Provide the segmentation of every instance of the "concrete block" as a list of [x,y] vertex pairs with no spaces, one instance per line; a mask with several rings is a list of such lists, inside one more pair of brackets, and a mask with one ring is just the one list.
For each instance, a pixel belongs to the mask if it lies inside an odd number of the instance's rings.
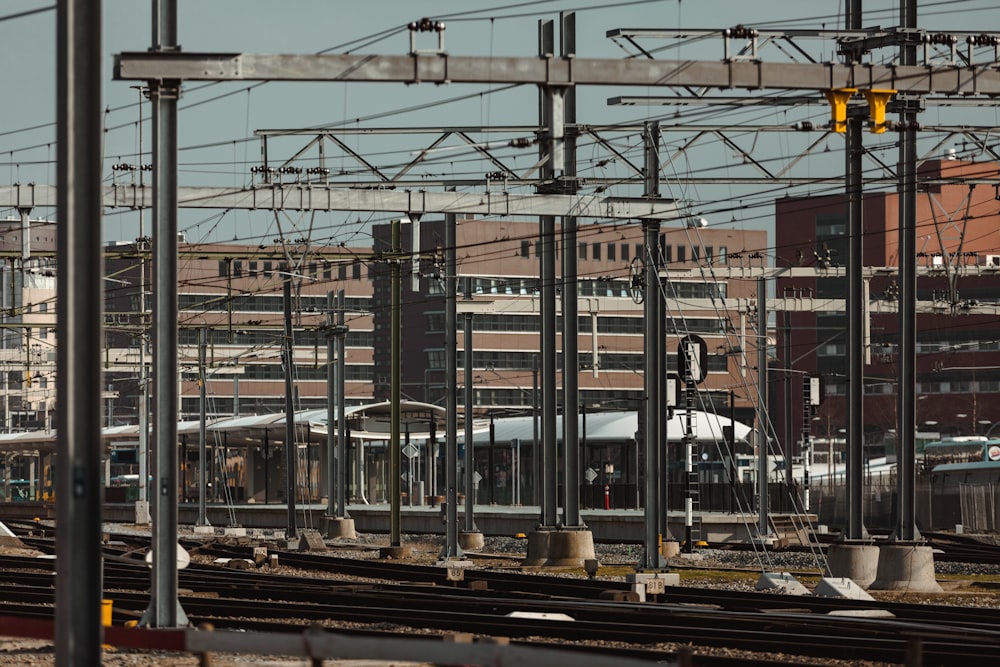
[[550,537],[554,531],[538,529],[528,534],[527,539],[527,548],[526,557],[522,563],[523,566],[539,566],[544,565],[548,558]]
[[679,574],[667,572],[637,572],[626,575],[626,582],[631,584],[632,591],[638,594],[641,601],[646,601],[647,596],[660,595],[665,592],[666,587],[679,585]]
[[868,588],[876,578],[879,558],[879,548],[872,544],[853,544],[839,543],[829,545],[827,556],[827,563],[832,577],[850,579],[862,588]]
[[766,572],[761,575],[756,585],[756,590],[771,590],[780,589],[779,592],[789,595],[809,595],[809,591],[789,573],[785,572],[778,573],[772,572]]
[[224,536],[235,537],[246,537],[247,533],[246,528],[238,526],[230,526],[224,528],[223,532]]
[[400,546],[391,546],[387,547],[383,547],[379,549],[379,559],[398,560],[402,560],[411,558],[412,554],[410,547]]
[[197,525],[192,527],[192,532],[197,535],[214,535],[215,531],[214,527],[210,525]]
[[137,500],[135,503],[135,525],[148,525],[151,523],[150,508],[150,504],[148,500]]
[[303,530],[299,538],[298,551],[321,552],[327,551],[328,549],[319,531],[315,530]]
[[485,545],[485,538],[481,531],[459,531],[459,546],[463,551],[476,550],[481,550]]
[[583,567],[585,562],[596,558],[592,532],[588,530],[560,530],[554,532],[550,535],[548,549],[548,557],[544,563],[545,567]]
[[639,593],[633,590],[626,591],[620,590],[608,590],[600,592],[598,599],[616,602],[635,602],[644,601],[645,595],[643,594],[641,600]]
[[849,578],[838,578],[829,577],[821,579],[814,591],[814,595],[820,597],[833,597],[857,600],[873,600],[874,598]]
[[353,518],[344,518],[329,516],[324,516],[325,532],[329,539],[348,539],[353,540],[357,539],[355,527],[355,523]]
[[897,543],[882,546],[879,550],[877,573],[876,580],[869,586],[873,590],[899,590],[909,592],[938,593],[944,591],[936,581],[932,547],[910,543]]

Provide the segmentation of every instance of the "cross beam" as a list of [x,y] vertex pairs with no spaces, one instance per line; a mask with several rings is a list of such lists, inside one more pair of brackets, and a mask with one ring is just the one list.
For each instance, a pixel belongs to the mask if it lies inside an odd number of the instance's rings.
[[[569,216],[629,220],[643,219],[674,220],[682,218],[673,199],[626,197],[599,197],[594,195],[516,194],[504,191],[460,193],[386,189],[359,189],[318,184],[297,183],[242,188],[178,187],[178,207],[187,208],[400,212],[413,214],[444,213],[509,217],[528,216]],[[31,208],[56,206],[56,186],[33,184],[0,187],[0,206]],[[110,208],[151,208],[153,199],[151,186],[116,185],[103,188],[103,206]]]
[[339,54],[319,55],[229,53],[159,52],[124,52],[115,56],[114,79],[134,81],[318,81],[428,83],[533,84],[548,86],[598,85],[655,87],[668,86],[755,90],[891,89],[914,95],[1000,95],[1000,73],[994,64],[967,66],[944,65],[936,66],[821,63],[778,63],[736,60],[726,61],[607,59],[564,57],[497,57],[451,56],[446,54],[376,55]]

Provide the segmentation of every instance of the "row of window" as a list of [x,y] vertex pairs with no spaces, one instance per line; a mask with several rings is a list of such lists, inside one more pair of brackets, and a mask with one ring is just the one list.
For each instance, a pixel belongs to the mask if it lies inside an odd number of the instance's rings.
[[[278,277],[283,279],[287,268],[285,262],[273,262],[269,260],[250,260],[228,259],[218,261],[218,276],[228,278],[265,278]],[[335,273],[338,280],[347,280],[349,271],[353,280],[362,280],[362,264],[359,259],[348,262],[339,262],[335,264],[329,262],[313,263],[300,267],[297,272],[317,280],[321,279],[328,281],[332,280]]]
[[[275,347],[281,344],[282,332],[275,330],[248,330],[234,329],[231,333],[226,329],[210,328],[208,332],[208,344],[212,346]],[[325,347],[327,343],[326,332],[314,330],[303,330],[294,332],[295,345],[302,346]],[[354,347],[369,348],[374,346],[374,336],[372,331],[349,329],[345,341],[345,347]],[[185,346],[196,346],[200,344],[201,329],[183,328],[178,331],[178,344]]]
[[[496,351],[475,351],[473,358],[473,370],[512,370],[529,371],[535,368],[538,352]],[[644,369],[645,356],[641,353],[620,353],[601,351],[597,357],[598,369],[608,371],[629,371],[640,372]],[[445,366],[445,350],[436,349],[426,351],[427,368],[433,370],[443,370]],[[724,355],[709,355],[707,368],[709,372],[728,373],[728,357]],[[591,367],[594,361],[591,353],[583,352],[578,355],[578,368],[583,369]],[[668,353],[666,362],[669,368],[677,368],[677,354]],[[458,368],[464,368],[465,362],[464,351],[459,350],[456,355]],[[557,366],[562,367],[563,356],[561,352],[557,352]]]
[[[982,340],[975,342],[964,342],[960,344],[947,341],[933,341],[917,342],[915,348],[916,354],[933,354],[943,352],[995,352],[1000,351],[1000,340]],[[844,357],[847,352],[847,343],[839,343],[828,343],[819,347],[816,354],[821,357]],[[897,345],[889,343],[872,343],[872,354],[878,357],[893,357],[897,352]]]
[[[921,382],[916,383],[916,395],[931,394],[955,394],[1000,393],[1000,380],[980,380],[976,381],[954,380],[953,381]],[[865,384],[865,395],[890,395],[896,393],[895,382],[890,382]],[[832,382],[823,386],[825,393],[831,395],[847,395],[847,384],[842,382]]]
[[[534,296],[540,293],[540,280],[535,278],[522,278],[510,277],[502,278],[480,277],[468,277],[459,286],[459,291],[471,290],[472,294],[486,294],[518,296]],[[664,287],[664,294],[670,298],[710,298],[725,299],[727,292],[726,283],[667,281]],[[631,296],[631,283],[626,280],[582,280],[577,283],[577,294],[582,297],[614,297],[627,298]],[[442,281],[430,281],[428,293],[433,295],[444,294],[444,286]]]
[[[217,312],[261,312],[278,314],[283,313],[284,304],[282,295],[230,295],[178,294],[178,308],[182,311]],[[305,295],[295,299],[296,308],[303,312],[324,312],[328,310],[326,296],[313,296]],[[344,297],[344,307],[349,312],[369,312],[372,305],[372,299],[368,297]]]
[[[237,377],[241,380],[255,381],[276,381],[285,379],[284,365],[278,363],[272,364],[248,364],[243,367],[243,373]],[[309,365],[297,364],[294,369],[295,379],[302,381],[313,381],[326,380],[328,371],[324,365]],[[345,364],[345,381],[360,382],[371,382],[374,377],[374,369],[372,365]],[[191,370],[182,374],[185,379],[197,379],[197,371]]]
[[[579,242],[577,254],[579,260],[603,261],[628,263],[632,257],[644,257],[644,244],[640,243],[635,244],[608,242]],[[688,247],[691,251],[690,260],[694,262],[702,261],[724,265],[728,263],[728,246],[719,246],[716,252],[713,246],[706,246],[699,244],[688,245],[684,244],[671,245],[666,243],[664,235],[659,238],[661,258],[664,263],[672,263],[676,253],[676,262],[683,263],[688,262]],[[534,257],[541,257],[541,241],[521,240],[520,257],[530,259],[532,246],[534,243]],[[559,243],[555,243],[557,257],[559,252]]]
[[[483,332],[526,333],[536,333],[540,331],[540,317],[536,315],[478,314],[473,317],[473,330]],[[726,330],[725,321],[720,318],[667,318],[666,323],[667,334],[682,335],[690,333],[709,335],[723,334]],[[597,319],[597,334],[626,334],[643,335],[646,321],[640,317],[625,317],[601,316]],[[427,333],[442,333],[445,328],[445,313],[428,313],[426,318]],[[592,333],[591,316],[578,317],[578,333],[583,334]],[[464,331],[464,318],[458,318],[457,330]],[[562,331],[561,316],[557,316],[557,330]]]

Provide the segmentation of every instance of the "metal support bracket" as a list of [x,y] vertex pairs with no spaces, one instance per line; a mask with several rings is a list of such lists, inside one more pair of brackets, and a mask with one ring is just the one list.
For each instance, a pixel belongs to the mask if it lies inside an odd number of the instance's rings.
[[854,93],[858,92],[858,88],[840,88],[824,90],[824,95],[831,106],[831,129],[838,133],[846,133],[847,127],[847,106],[848,102]]
[[886,131],[886,122],[885,118],[888,102],[897,91],[893,89],[870,89],[861,91],[868,102],[870,119],[871,122],[870,127],[870,133],[880,134]]

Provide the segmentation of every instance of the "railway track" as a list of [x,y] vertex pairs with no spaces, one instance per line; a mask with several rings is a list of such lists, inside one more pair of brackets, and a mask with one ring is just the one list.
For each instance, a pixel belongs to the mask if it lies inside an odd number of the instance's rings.
[[[918,638],[927,663],[951,665],[975,664],[1000,651],[1000,632],[994,631],[996,610],[897,603],[859,603],[855,601],[672,587],[656,602],[639,604],[620,601],[629,587],[624,583],[478,569],[466,570],[462,582],[449,582],[443,568],[274,550],[282,566],[312,572],[312,576],[277,575],[257,569],[241,570],[195,564],[179,573],[180,603],[193,623],[211,622],[217,628],[264,630],[315,623],[368,628],[417,628],[442,633],[463,632],[520,639],[547,637],[560,642],[623,642],[639,653],[669,644],[744,650],[764,656],[777,652],[812,657],[901,662]],[[50,617],[54,577],[52,559],[0,557],[0,615]],[[149,573],[135,544],[106,550],[104,580],[108,596],[115,601],[115,624],[138,619],[149,604]],[[251,547],[211,543],[188,546],[204,555],[219,558],[252,558]],[[890,612],[895,618],[877,619],[834,615],[876,609]],[[51,538],[31,538],[43,547]]]

